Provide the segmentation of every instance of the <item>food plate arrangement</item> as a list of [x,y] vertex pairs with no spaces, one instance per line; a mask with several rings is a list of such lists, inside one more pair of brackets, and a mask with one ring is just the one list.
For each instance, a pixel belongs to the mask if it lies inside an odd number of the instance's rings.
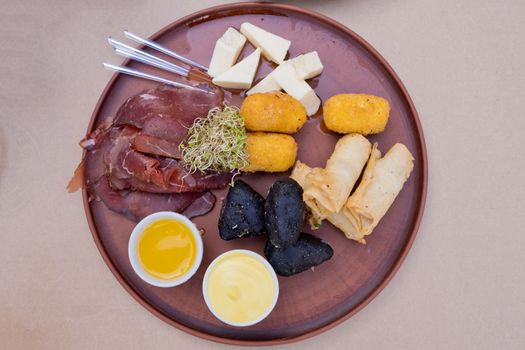
[[114,275],[135,299],[161,319],[191,334],[219,342],[249,345],[278,344],[303,339],[335,326],[365,306],[388,283],[409,250],[421,218],[426,194],[427,166],[424,140],[415,109],[401,82],[381,56],[362,39],[341,24],[313,12],[287,5],[262,3],[244,3],[219,6],[182,18],[152,36],[152,40],[208,67],[209,80],[182,78],[127,60],[124,67],[162,76],[186,84],[191,88],[176,87],[116,74],[103,92],[81,145],[86,149],[80,169],[86,214],[97,246]]

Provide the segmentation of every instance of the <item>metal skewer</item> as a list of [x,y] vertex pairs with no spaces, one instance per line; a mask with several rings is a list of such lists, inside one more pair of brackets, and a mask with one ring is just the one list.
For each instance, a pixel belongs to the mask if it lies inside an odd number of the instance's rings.
[[208,91],[189,85],[183,83],[177,82],[163,78],[147,73],[142,72],[132,69],[125,67],[117,66],[107,63],[103,63],[104,68],[113,71],[145,79],[163,83],[177,87],[182,87],[211,94],[213,94],[213,92]]
[[182,67],[150,54],[127,45],[115,40],[110,37],[108,40],[109,44],[116,50],[119,50],[122,55],[129,54],[125,57],[128,57],[139,60],[143,63],[151,64],[156,63],[156,67],[166,69],[173,73],[188,77],[189,69]]
[[132,52],[124,51],[118,48],[115,48],[114,50],[116,54],[128,58],[138,61],[147,65],[153,66],[161,69],[169,71],[173,73],[182,75],[186,77],[187,77],[187,74],[182,74],[177,70],[172,69],[172,68],[161,63],[153,60],[151,60],[145,56],[141,56]]
[[207,67],[189,59],[163,46],[148,39],[143,38],[139,36],[128,31],[124,31],[124,35],[128,38],[138,43],[140,43],[161,52],[189,65],[196,67],[203,70],[207,72],[208,68]]

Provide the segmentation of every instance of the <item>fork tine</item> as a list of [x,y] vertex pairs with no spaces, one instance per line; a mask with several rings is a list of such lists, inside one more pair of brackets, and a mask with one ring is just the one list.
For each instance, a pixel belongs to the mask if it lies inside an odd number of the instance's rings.
[[143,38],[126,30],[123,34],[128,38],[139,43],[147,46],[179,60],[180,61],[203,70],[207,72],[208,68],[207,67],[185,57],[157,43],[148,39]]

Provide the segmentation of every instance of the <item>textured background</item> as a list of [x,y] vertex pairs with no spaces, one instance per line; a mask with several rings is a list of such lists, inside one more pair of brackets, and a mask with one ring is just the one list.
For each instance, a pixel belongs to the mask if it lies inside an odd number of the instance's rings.
[[[525,158],[520,148],[525,140],[525,68],[525,1],[447,0],[306,0],[288,2],[321,12],[347,25],[371,43],[390,63],[406,85],[419,112],[427,143],[429,162],[429,184],[426,210],[418,236],[403,266],[385,290],[363,311],[329,332],[286,348],[295,349],[399,348],[408,349],[525,349],[525,198]],[[28,1],[2,0],[0,9],[0,221],[2,229],[0,249],[0,339],[1,349],[146,349],[227,349],[224,345],[207,342],[174,329],[150,314],[127,294],[105,265],[92,240],[83,211],[80,194],[67,195],[65,186],[82,153],[76,143],[85,132],[88,119],[111,74],[100,67],[103,60],[116,62],[104,39],[127,28],[148,35],[185,14],[222,2],[218,1]]]

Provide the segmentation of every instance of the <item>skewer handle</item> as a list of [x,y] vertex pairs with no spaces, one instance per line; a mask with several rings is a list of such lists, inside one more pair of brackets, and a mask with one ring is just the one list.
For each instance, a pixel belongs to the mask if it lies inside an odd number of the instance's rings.
[[208,91],[192,86],[182,83],[163,78],[147,73],[142,72],[132,69],[126,67],[118,66],[106,63],[103,63],[104,68],[113,71],[145,79],[163,83],[166,84],[177,87],[181,87],[203,92],[208,93],[214,93],[209,91]]

